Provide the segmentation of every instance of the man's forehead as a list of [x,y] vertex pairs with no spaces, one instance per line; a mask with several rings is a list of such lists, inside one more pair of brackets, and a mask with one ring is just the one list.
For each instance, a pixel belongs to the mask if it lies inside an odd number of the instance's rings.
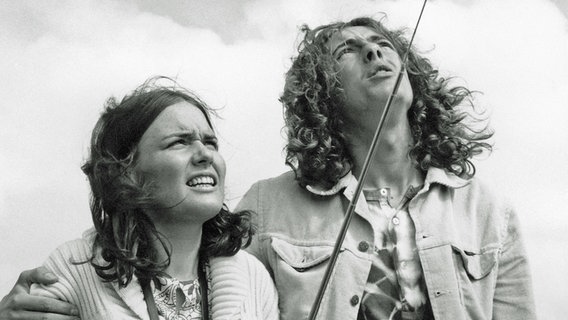
[[379,38],[386,38],[383,34],[374,29],[370,27],[364,26],[351,26],[346,28],[338,29],[332,33],[330,40],[330,44],[333,46],[351,39],[367,40],[378,37]]
[[367,26],[350,26],[336,30],[332,36],[333,37],[346,39],[353,38],[360,38],[365,39],[369,37],[377,36],[384,37],[384,35],[378,31],[371,27]]

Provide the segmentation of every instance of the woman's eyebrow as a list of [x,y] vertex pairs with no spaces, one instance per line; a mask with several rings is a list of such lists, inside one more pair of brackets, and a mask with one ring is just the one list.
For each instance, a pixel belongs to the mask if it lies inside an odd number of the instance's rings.
[[195,131],[191,131],[186,130],[182,131],[178,131],[165,135],[162,140],[165,140],[174,137],[182,138],[190,140],[200,139],[200,134]]
[[217,139],[217,136],[214,131],[207,131],[203,133],[203,137],[206,138],[213,138]]

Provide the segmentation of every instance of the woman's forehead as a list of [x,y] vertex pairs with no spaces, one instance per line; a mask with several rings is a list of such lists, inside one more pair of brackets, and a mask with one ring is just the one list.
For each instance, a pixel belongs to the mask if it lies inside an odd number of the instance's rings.
[[202,109],[186,101],[182,101],[167,107],[162,112],[155,120],[148,129],[160,131],[184,130],[193,131],[213,132],[208,120]]

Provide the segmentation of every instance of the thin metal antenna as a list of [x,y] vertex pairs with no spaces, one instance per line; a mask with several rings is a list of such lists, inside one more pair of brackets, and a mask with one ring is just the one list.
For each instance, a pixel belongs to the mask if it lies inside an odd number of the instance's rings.
[[415,28],[402,61],[401,68],[396,80],[395,85],[386,103],[382,113],[369,150],[362,168],[353,197],[350,202],[341,228],[339,233],[325,273],[322,281],[315,301],[310,312],[309,319],[315,320],[320,307],[326,289],[330,281],[332,273],[338,258],[340,250],[345,238],[349,226],[353,217],[355,207],[361,193],[369,168],[371,159],[373,158],[377,148],[380,133],[393,100],[396,95],[402,79],[405,73],[409,53],[417,30],[422,17],[427,0],[424,0]]

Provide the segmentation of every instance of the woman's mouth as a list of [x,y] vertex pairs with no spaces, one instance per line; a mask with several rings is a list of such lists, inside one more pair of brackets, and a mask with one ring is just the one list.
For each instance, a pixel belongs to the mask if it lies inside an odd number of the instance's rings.
[[208,188],[216,186],[216,183],[214,178],[210,176],[197,176],[188,181],[187,185],[190,187],[201,188]]

